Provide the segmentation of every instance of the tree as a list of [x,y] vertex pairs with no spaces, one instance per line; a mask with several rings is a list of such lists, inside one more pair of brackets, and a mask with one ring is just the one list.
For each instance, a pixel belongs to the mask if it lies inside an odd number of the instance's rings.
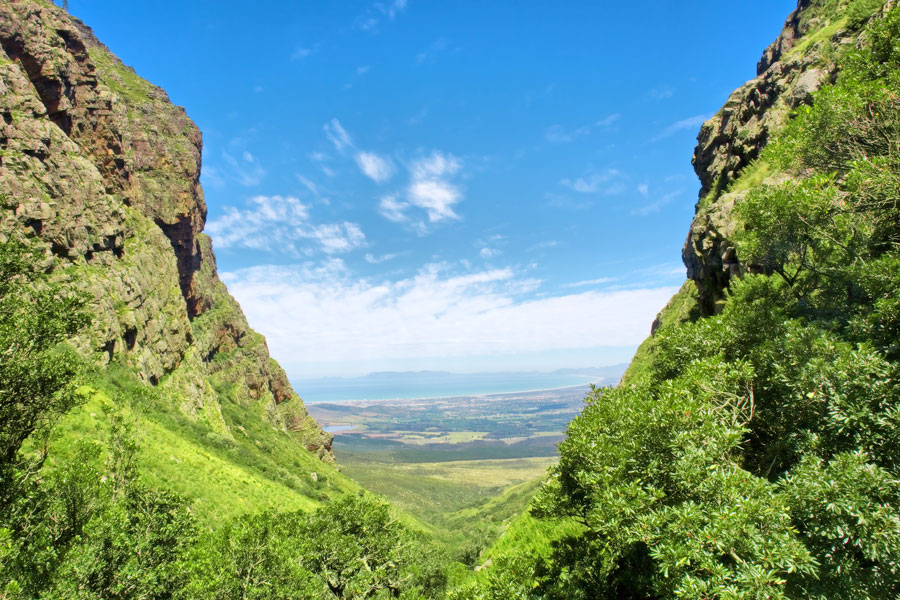
[[81,360],[62,343],[89,322],[84,295],[68,291],[35,268],[44,256],[20,244],[8,241],[0,244],[0,535],[4,548],[0,555],[0,593],[12,597],[31,581],[43,581],[58,561],[59,550],[69,545],[85,522],[91,478],[85,463],[61,472],[46,485],[39,485],[39,471],[46,457],[46,451],[34,461],[20,457],[19,450],[26,439],[37,434],[46,434],[57,419],[68,411],[78,400],[73,381],[81,369]]
[[[88,324],[90,320],[85,308],[86,300],[84,294],[74,293],[49,280],[46,275],[37,271],[35,266],[43,257],[19,244],[7,242],[0,244],[0,478],[4,469],[12,465],[23,442],[37,430],[45,431],[74,405],[77,399],[72,382],[81,369],[80,361],[75,353],[61,346],[62,342]],[[0,506],[4,497],[0,493]]]

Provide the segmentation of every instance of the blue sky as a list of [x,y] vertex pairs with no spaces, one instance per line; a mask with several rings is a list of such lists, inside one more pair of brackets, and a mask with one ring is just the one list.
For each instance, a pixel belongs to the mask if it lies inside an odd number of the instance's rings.
[[648,332],[653,317],[685,278],[679,256],[700,187],[689,163],[700,123],[720,107],[732,90],[754,76],[756,62],[796,3],[786,0],[755,2],[494,2],[398,0],[379,2],[109,2],[70,0],[70,6],[118,56],[185,108],[204,133],[203,183],[209,208],[207,232],[213,237],[220,273],[256,328],[267,336],[271,351],[293,378],[361,374],[372,371],[438,369],[462,372],[580,367],[626,362]]

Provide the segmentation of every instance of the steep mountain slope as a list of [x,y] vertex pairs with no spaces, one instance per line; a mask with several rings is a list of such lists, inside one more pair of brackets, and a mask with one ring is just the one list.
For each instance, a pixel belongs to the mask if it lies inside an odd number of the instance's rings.
[[[144,388],[154,399],[154,409],[141,417],[148,474],[169,487],[191,480],[188,446],[195,443],[232,447],[222,458],[256,474],[237,478],[238,484],[221,481],[217,491],[234,495],[234,511],[253,495],[240,484],[279,488],[259,497],[288,497],[300,489],[318,495],[315,470],[345,481],[332,467],[331,439],[310,416],[279,365],[269,355],[264,338],[250,328],[241,310],[218,277],[211,239],[202,233],[207,210],[199,182],[202,135],[181,108],[172,105],[164,91],[144,81],[109,52],[83,24],[46,0],[1,0],[0,13],[0,241],[15,241],[40,250],[43,270],[68,287],[89,293],[92,324],[72,342],[97,370],[94,387],[98,395],[85,410],[70,417],[70,427],[84,427],[89,412],[103,422],[102,406],[120,404]],[[161,464],[180,464],[181,475],[167,479]],[[295,485],[282,489],[286,481],[299,476],[306,483]],[[181,489],[196,497],[198,489]],[[348,481],[338,487],[354,488]]]
[[200,175],[201,135],[182,109],[171,105],[165,93],[135,75],[94,38],[89,29],[47,1],[25,0],[0,3],[3,133],[0,190],[5,208],[1,235],[41,245],[46,251],[46,267],[93,293],[94,326],[77,342],[79,349],[102,364],[117,362],[131,366],[143,380],[167,390],[185,413],[206,421],[211,429],[227,432],[211,382],[219,381],[234,386],[233,396],[242,403],[257,405],[274,426],[294,433],[298,442],[325,459],[331,459],[329,438],[309,416],[278,365],[269,357],[264,339],[249,328],[241,310],[217,276],[211,240],[201,234],[206,214]]
[[797,8],[786,19],[782,32],[764,52],[757,65],[757,76],[734,91],[719,111],[700,128],[692,162],[701,185],[695,213],[682,252],[688,280],[653,323],[650,337],[642,344],[623,379],[627,382],[639,377],[652,361],[655,331],[663,324],[674,324],[714,314],[720,310],[731,278],[743,272],[733,237],[742,226],[732,210],[753,186],[784,181],[789,176],[759,156],[772,135],[785,125],[792,111],[811,102],[813,93],[823,85],[833,83],[840,71],[835,55],[859,47],[864,26],[873,15],[890,9],[895,3],[878,0],[860,0],[853,2],[834,0],[798,0]]

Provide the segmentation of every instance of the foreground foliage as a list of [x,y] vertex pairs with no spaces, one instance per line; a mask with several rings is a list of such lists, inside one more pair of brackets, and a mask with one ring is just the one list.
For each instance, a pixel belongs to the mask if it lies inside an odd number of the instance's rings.
[[347,494],[313,512],[266,513],[234,518],[213,530],[205,530],[185,499],[169,491],[154,489],[141,482],[137,466],[139,451],[135,408],[154,400],[149,389],[130,390],[141,398],[120,397],[103,405],[106,439],[86,438],[56,454],[50,452],[54,424],[79,402],[99,392],[88,384],[98,380],[62,342],[88,323],[85,298],[53,283],[35,269],[42,257],[15,243],[0,244],[0,486],[0,598],[92,599],[265,598],[415,598],[439,596],[446,584],[445,559],[427,540],[396,520],[388,505],[371,497]]

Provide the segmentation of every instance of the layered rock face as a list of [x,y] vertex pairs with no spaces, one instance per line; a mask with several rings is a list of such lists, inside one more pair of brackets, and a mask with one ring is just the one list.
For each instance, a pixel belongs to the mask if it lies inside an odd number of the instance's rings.
[[270,357],[264,339],[249,327],[243,313],[217,276],[211,240],[202,234],[207,210],[199,183],[202,136],[183,109],[172,105],[164,91],[144,81],[109,52],[83,24],[45,0],[0,0],[0,233],[0,240],[15,239],[45,249],[45,268],[61,280],[92,294],[93,327],[73,343],[86,355],[103,364],[115,361],[132,367],[149,385],[160,385],[187,415],[206,421],[213,430],[228,435],[214,386],[227,385],[234,400],[254,407],[275,426],[293,432],[300,443],[326,460],[331,460],[330,437],[310,418],[279,365]]
[[708,315],[717,311],[731,276],[740,272],[741,266],[731,239],[738,224],[730,217],[731,209],[745,192],[732,184],[743,173],[743,180],[748,179],[747,167],[756,168],[755,175],[763,180],[767,177],[778,178],[766,172],[766,165],[752,164],[773,133],[785,123],[793,109],[812,100],[812,94],[824,83],[833,81],[837,73],[832,57],[836,48],[857,42],[865,22],[850,22],[847,8],[852,2],[818,2],[814,0],[799,0],[797,9],[789,16],[780,35],[765,51],[757,66],[757,76],[733,92],[723,107],[701,127],[692,163],[701,183],[700,200],[683,251],[687,274],[697,285],[701,312]]

